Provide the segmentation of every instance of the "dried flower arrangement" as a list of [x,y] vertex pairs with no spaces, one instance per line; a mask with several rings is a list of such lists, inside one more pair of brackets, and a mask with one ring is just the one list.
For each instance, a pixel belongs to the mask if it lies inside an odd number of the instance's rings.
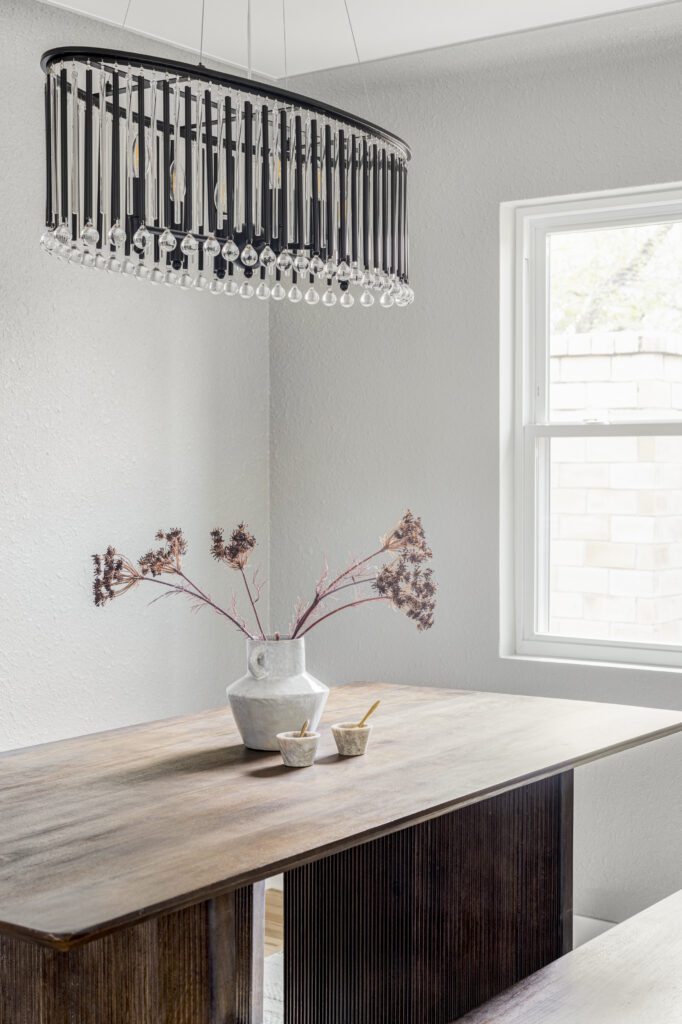
[[[372,602],[387,602],[415,622],[420,632],[433,626],[436,590],[431,569],[423,566],[433,555],[426,542],[420,518],[414,516],[408,509],[396,526],[382,538],[379,549],[365,558],[355,560],[330,582],[326,557],[323,571],[311,600],[298,604],[288,636],[292,639],[304,636],[310,630],[338,612]],[[249,638],[266,640],[266,636],[257,607],[264,586],[257,569],[249,581],[246,572],[247,564],[256,546],[256,540],[244,523],[239,523],[226,543],[223,529],[217,528],[211,531],[211,552],[213,557],[241,574],[255,622],[252,630],[238,610],[234,593],[228,611],[218,605],[186,575],[182,563],[188,546],[180,529],[157,532],[156,537],[161,546],[144,554],[136,564],[110,546],[103,555],[94,555],[94,602],[99,607],[143,582],[153,582],[167,589],[160,597],[182,594],[191,599],[195,610],[210,607],[227,619]],[[352,589],[352,599],[329,607],[340,592]],[[373,563],[383,555],[393,556],[380,567]],[[161,576],[175,576],[177,581],[171,582]]]

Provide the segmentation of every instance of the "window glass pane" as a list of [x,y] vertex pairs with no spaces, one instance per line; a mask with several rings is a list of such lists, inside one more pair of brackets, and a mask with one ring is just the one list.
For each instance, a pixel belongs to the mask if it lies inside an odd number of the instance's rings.
[[549,585],[548,625],[550,634],[594,639],[682,645],[682,436],[553,438],[550,443],[550,534],[548,555]]
[[667,420],[682,419],[682,220],[662,223],[555,233],[548,235],[548,280],[550,363],[549,416],[552,422]]

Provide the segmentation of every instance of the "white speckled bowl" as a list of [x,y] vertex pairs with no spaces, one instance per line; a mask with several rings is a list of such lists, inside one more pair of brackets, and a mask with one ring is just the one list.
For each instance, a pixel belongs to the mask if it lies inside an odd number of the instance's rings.
[[338,723],[331,726],[339,754],[343,756],[357,756],[365,754],[372,729],[371,724],[360,727],[353,723]]
[[299,731],[292,732],[282,732],[275,735],[279,746],[284,764],[289,767],[296,768],[308,767],[313,765],[316,756],[320,734],[315,732],[308,732],[302,738]]

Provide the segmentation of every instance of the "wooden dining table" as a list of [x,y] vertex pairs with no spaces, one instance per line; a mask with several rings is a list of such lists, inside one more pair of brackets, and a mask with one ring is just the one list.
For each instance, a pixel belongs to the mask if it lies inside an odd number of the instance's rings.
[[[682,712],[609,704],[461,690],[365,683],[332,688],[323,720],[318,758],[312,769],[286,769],[278,754],[246,750],[228,710],[223,708],[0,754],[0,1021],[4,1024],[259,1024],[262,1019],[264,879],[284,871],[284,976],[286,1024],[446,1024],[572,949],[573,771],[588,762],[682,731]],[[329,727],[333,722],[358,719],[374,700],[381,700],[366,756],[339,758]]]

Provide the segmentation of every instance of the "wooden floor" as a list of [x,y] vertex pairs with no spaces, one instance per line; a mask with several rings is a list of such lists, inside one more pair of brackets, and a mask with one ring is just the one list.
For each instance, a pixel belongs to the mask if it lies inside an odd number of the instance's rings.
[[265,957],[283,950],[283,891],[276,889],[267,889],[266,894],[265,927]]

